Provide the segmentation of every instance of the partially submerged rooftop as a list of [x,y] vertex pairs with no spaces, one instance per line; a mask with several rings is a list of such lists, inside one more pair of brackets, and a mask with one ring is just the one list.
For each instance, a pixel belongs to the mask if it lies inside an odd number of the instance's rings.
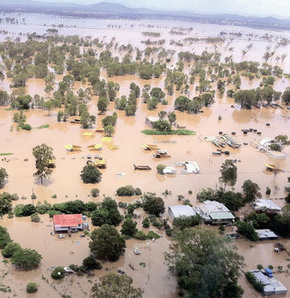
[[173,205],[168,207],[168,213],[169,215],[172,219],[184,216],[186,217],[195,216],[196,214],[196,213],[192,207],[188,205]]
[[278,235],[277,235],[272,231],[269,229],[257,229],[255,230],[258,235],[259,240],[276,239],[278,238]]
[[281,211],[281,207],[280,207],[272,201],[267,199],[259,199],[254,202],[254,209],[257,210],[268,211],[277,212]]
[[260,270],[251,270],[250,272],[253,274],[257,281],[262,282],[260,283],[264,284],[264,294],[267,295],[274,295],[272,294],[280,295],[287,294],[288,290],[280,281],[275,278],[274,277],[270,278],[262,273]]

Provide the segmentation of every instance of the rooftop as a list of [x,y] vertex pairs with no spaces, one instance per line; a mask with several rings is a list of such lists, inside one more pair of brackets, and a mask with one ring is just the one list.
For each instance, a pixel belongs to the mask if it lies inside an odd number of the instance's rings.
[[196,214],[192,207],[191,207],[188,205],[173,205],[168,207],[168,212],[170,209],[172,213],[174,217],[174,218],[182,216],[195,216]]
[[255,230],[258,235],[258,238],[261,240],[265,239],[278,238],[278,236],[272,231],[268,229],[257,229]]
[[256,279],[265,285],[264,290],[264,294],[268,295],[275,294],[286,294],[288,290],[287,289],[280,281],[275,278],[274,277],[270,278],[262,273],[260,270],[251,270],[250,272],[254,275]]
[[254,209],[256,210],[261,209],[265,209],[279,211],[282,209],[279,206],[272,201],[267,199],[259,199],[254,202]]
[[59,215],[54,215],[53,218],[54,226],[63,227],[74,227],[84,223],[83,222],[82,215],[80,214],[63,214]]
[[229,212],[229,209],[224,205],[223,204],[216,201],[207,200],[202,203],[207,211],[207,213],[224,212]]

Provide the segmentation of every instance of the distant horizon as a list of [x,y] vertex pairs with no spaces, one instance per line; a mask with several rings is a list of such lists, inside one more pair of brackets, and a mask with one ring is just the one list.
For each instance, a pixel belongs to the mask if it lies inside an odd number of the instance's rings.
[[175,12],[183,11],[195,13],[210,14],[234,14],[246,16],[290,18],[290,0],[170,0],[172,1],[164,0],[160,0],[157,2],[153,0],[143,0],[141,4],[135,5],[137,4],[135,0],[104,0],[100,1],[92,0],[33,0],[36,2],[46,3],[73,4],[90,5],[105,2],[120,4],[133,8],[145,8],[168,11],[177,11]]

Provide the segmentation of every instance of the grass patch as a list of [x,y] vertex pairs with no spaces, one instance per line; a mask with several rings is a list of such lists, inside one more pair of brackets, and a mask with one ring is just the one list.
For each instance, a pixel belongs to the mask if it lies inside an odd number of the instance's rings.
[[44,124],[46,125],[42,125],[38,127],[36,128],[39,129],[49,128],[49,124]]
[[177,129],[179,130],[166,131],[148,130],[144,130],[141,132],[147,135],[193,135],[197,134],[193,131],[191,130],[181,129]]
[[0,156],[6,156],[13,155],[15,153],[0,153]]

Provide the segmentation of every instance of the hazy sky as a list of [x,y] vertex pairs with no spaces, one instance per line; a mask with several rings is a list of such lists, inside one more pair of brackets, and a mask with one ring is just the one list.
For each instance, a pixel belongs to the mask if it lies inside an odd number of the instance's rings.
[[105,0],[101,1],[97,0],[37,0],[35,1],[66,3],[74,3],[89,4],[101,2],[112,2],[121,3],[133,7],[140,7],[153,8],[167,10],[181,10],[201,12],[218,13],[228,12],[229,13],[236,13],[248,15],[275,16],[290,17],[290,0],[141,0]]

